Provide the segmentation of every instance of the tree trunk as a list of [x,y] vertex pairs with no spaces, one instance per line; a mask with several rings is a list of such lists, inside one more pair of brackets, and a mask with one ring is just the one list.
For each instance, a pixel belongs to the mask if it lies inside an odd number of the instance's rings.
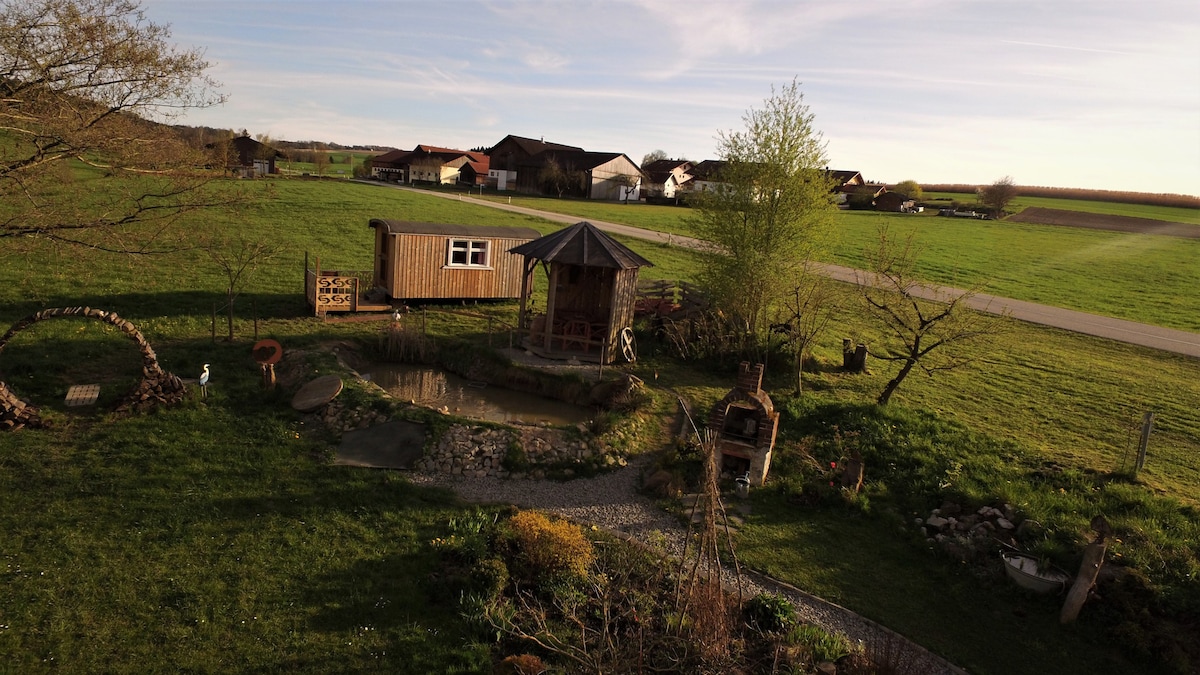
[[878,405],[882,406],[887,405],[892,395],[912,369],[917,361],[910,359],[905,361],[904,365],[897,375],[889,382],[877,400]]
[[228,330],[228,341],[232,342],[234,338],[234,296],[232,292],[227,294],[228,306],[228,316],[227,320]]

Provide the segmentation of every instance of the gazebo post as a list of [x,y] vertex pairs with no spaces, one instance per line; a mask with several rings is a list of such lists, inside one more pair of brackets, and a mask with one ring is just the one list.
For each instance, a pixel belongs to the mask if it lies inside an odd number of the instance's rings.
[[549,266],[549,286],[547,296],[544,348],[549,353],[552,349],[552,337],[556,304],[556,296],[557,282],[562,266],[552,262]]
[[529,324],[527,320],[527,303],[531,292],[532,282],[532,276],[536,267],[536,259],[526,255],[524,264],[525,270],[522,280],[521,298],[518,322],[518,328],[523,329],[527,328]]

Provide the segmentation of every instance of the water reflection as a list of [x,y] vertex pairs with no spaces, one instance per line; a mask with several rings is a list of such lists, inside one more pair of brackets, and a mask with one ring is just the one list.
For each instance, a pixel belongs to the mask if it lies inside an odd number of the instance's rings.
[[430,408],[446,408],[455,415],[496,422],[521,422],[530,423],[545,422],[557,425],[573,425],[586,420],[590,415],[589,410],[559,401],[471,381],[435,368],[402,364],[374,364],[362,371],[363,377],[376,383],[397,399],[411,401]]

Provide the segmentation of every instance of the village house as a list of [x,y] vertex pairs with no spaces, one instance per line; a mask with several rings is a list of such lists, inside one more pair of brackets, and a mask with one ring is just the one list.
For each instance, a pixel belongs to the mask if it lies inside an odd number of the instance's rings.
[[252,178],[276,173],[276,159],[283,156],[279,151],[248,136],[243,135],[222,143],[215,143],[207,146],[213,153],[215,164],[224,166],[227,171],[239,177]]
[[519,167],[526,164],[534,157],[546,151],[582,151],[582,148],[512,135],[508,135],[489,150],[488,185],[499,191],[516,190]]
[[474,180],[474,173],[479,170],[479,164],[486,164],[487,158],[483,153],[466,151],[427,145],[417,145],[412,151],[395,150],[371,159],[371,177],[381,180],[411,184],[421,183],[432,184],[454,184],[460,181],[461,168],[470,163],[476,164],[469,170]]
[[663,159],[649,163],[642,168],[646,176],[646,181],[642,187],[641,194],[649,202],[659,200],[675,200],[681,193],[687,189],[694,176],[690,172],[693,166],[691,162],[685,160]]

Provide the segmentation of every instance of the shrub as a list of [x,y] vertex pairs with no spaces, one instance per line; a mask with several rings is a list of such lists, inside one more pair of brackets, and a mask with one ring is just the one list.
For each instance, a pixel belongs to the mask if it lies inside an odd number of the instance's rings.
[[509,573],[506,565],[500,558],[490,557],[478,561],[471,569],[469,575],[469,587],[471,591],[480,594],[489,599],[497,598],[503,593],[509,583]]
[[808,651],[815,663],[827,661],[833,662],[849,655],[854,651],[853,646],[847,638],[839,634],[832,634],[814,624],[795,625],[788,631],[787,640],[789,644],[802,647]]
[[495,670],[496,675],[539,675],[546,672],[546,668],[539,657],[529,654],[522,654],[507,656]]
[[520,559],[526,564],[531,575],[535,577],[562,572],[583,576],[594,559],[593,545],[577,526],[565,521],[551,521],[543,514],[533,511],[521,511],[512,517],[509,524]]
[[745,610],[748,622],[759,630],[766,632],[783,632],[796,624],[796,610],[790,601],[783,597],[778,595],[760,593],[752,598],[746,603]]

